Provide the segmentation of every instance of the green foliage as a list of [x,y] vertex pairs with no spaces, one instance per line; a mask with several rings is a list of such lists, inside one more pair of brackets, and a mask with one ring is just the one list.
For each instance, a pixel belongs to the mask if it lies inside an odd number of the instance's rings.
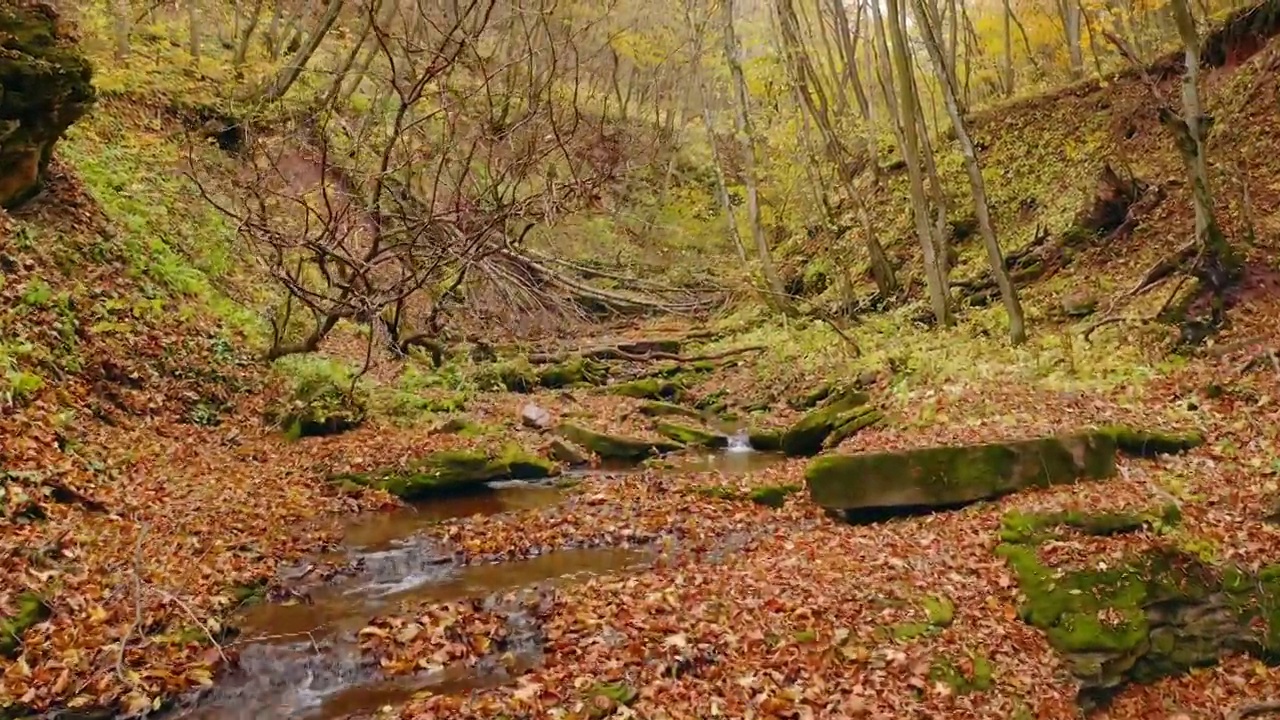
[[294,438],[339,433],[353,428],[364,422],[368,407],[368,394],[364,387],[355,382],[353,370],[340,362],[316,355],[296,355],[282,358],[274,363],[273,370],[284,382],[286,387],[282,397],[267,410],[267,419]]

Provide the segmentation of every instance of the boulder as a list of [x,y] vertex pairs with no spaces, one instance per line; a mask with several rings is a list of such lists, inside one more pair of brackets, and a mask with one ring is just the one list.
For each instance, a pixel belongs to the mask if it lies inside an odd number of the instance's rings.
[[782,450],[782,432],[778,430],[770,429],[748,431],[748,440],[751,446],[755,450],[765,452],[776,452]]
[[589,460],[587,454],[573,444],[557,439],[551,441],[548,447],[548,453],[552,459],[565,465],[572,466],[585,465]]
[[540,430],[544,430],[550,427],[553,423],[551,415],[547,410],[533,403],[526,403],[521,410],[521,424],[526,427]]
[[1097,432],[1107,434],[1114,439],[1119,450],[1127,455],[1148,458],[1163,454],[1178,454],[1196,448],[1204,443],[1203,436],[1195,432],[1178,433],[1161,431],[1139,430],[1124,426],[1113,426],[1101,427]]
[[78,48],[75,40],[52,5],[41,0],[7,0],[0,8],[0,207],[15,207],[39,191],[55,145],[69,126],[86,114],[95,100],[90,65]]
[[1113,438],[1100,432],[1012,442],[962,446],[945,446],[905,451],[823,456],[811,462],[805,473],[812,501],[825,508],[838,511],[886,508],[947,507],[1002,495],[1028,487],[1039,487],[1112,476],[1115,470],[1116,445]]
[[647,458],[681,449],[683,445],[665,440],[652,441],[598,433],[572,424],[561,424],[557,430],[562,437],[583,447],[605,460],[618,460],[632,462],[638,462]]
[[698,446],[710,448],[722,448],[728,446],[728,439],[725,435],[698,428],[672,422],[660,421],[655,424],[655,429],[659,434],[683,445],[690,446]]
[[496,457],[477,451],[441,451],[429,454],[402,468],[390,468],[364,473],[351,473],[333,476],[332,481],[382,489],[402,499],[417,500],[479,487],[496,480],[527,480],[551,477],[556,474],[556,467],[549,461],[512,446]]
[[[805,415],[783,434],[780,447],[785,454],[795,456],[808,456],[817,454],[823,448],[823,444],[836,430],[856,421],[872,410],[865,405],[870,398],[866,393],[854,390],[849,390],[839,393],[833,394],[818,408]],[[851,435],[854,430],[844,436]]]

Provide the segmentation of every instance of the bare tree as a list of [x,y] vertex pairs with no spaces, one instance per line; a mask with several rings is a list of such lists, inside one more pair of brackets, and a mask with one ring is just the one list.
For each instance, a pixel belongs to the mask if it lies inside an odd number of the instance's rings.
[[735,30],[734,0],[721,0],[724,29],[724,50],[730,73],[735,107],[735,116],[738,138],[743,150],[747,213],[756,251],[768,287],[771,293],[771,305],[785,306],[785,288],[774,264],[761,220],[760,213],[757,170],[758,162],[754,127],[751,121],[749,95],[741,61],[742,49]]
[[1011,342],[1016,345],[1026,341],[1025,319],[1017,293],[1010,278],[992,221],[980,164],[961,109],[957,101],[954,74],[945,72],[945,59],[937,35],[937,28],[930,19],[924,0],[913,0],[913,6],[925,46],[944,96],[945,104],[963,156],[973,198],[976,216],[987,254],[989,266],[999,288],[1009,320]]
[[[335,23],[344,5],[344,0],[329,0],[324,13],[304,46],[290,58],[286,65],[262,93],[262,99],[269,102],[283,98],[299,77]],[[473,6],[481,0],[474,0]]]

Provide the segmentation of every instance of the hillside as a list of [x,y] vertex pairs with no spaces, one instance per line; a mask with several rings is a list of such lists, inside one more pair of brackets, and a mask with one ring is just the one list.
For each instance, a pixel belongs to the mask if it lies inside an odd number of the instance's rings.
[[[1195,217],[1187,175],[1152,94],[1176,97],[1183,67],[1170,59],[982,104],[968,115],[994,217],[1031,333],[1015,346],[987,263],[955,134],[929,120],[954,256],[955,325],[941,328],[930,313],[907,168],[886,126],[877,184],[841,187],[795,133],[804,110],[771,112],[792,76],[749,56],[758,116],[761,220],[788,297],[771,296],[746,206],[750,164],[727,156],[743,133],[706,125],[679,129],[654,90],[654,121],[622,110],[619,80],[562,123],[558,62],[502,89],[521,120],[494,131],[424,119],[407,135],[378,135],[405,92],[379,94],[357,81],[348,105],[315,110],[327,76],[307,73],[281,102],[252,105],[235,88],[268,85],[291,55],[257,49],[233,71],[236,32],[211,42],[232,19],[213,7],[200,56],[173,38],[188,18],[167,8],[131,35],[133,61],[115,60],[102,8],[78,8],[82,39],[52,20],[49,43],[5,52],[88,55],[97,98],[60,136],[39,189],[0,217],[0,717],[648,717],[1220,718],[1258,714],[1280,695],[1280,528],[1275,521],[1280,483],[1280,167],[1269,156],[1280,135],[1280,45],[1270,3],[1207,36],[1201,98],[1213,121],[1208,164],[1221,229],[1240,255],[1240,275],[1225,297],[1225,324],[1208,324],[1213,299],[1192,276]],[[362,7],[344,11],[313,62],[327,66],[410,34],[394,15],[362,36]],[[454,76],[429,63],[408,66],[459,97],[458,116],[492,118],[494,95],[473,91],[491,58],[478,53]],[[902,288],[889,298],[876,291],[855,196],[858,190]],[[637,69],[658,31],[622,11]],[[593,37],[548,22],[547,37],[586,45]],[[5,114],[17,95],[12,66],[0,64]],[[832,208],[807,200],[806,162]],[[18,16],[41,3],[7,2],[3,22]],[[731,66],[702,68],[715,83],[731,83]],[[469,177],[423,171],[426,156]]]

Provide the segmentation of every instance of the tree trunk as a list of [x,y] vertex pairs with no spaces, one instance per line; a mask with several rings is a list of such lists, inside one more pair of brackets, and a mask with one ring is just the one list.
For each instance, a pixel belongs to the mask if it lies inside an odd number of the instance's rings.
[[356,41],[342,62],[334,71],[333,78],[320,107],[325,108],[331,108],[339,96],[349,73],[354,65],[370,34],[376,17],[380,12],[383,0],[373,0],[373,5],[366,10],[366,15]]
[[1071,78],[1077,79],[1083,76],[1084,63],[1081,34],[1082,28],[1082,12],[1077,0],[1059,0],[1061,10],[1068,53]]
[[743,147],[744,175],[748,220],[764,277],[772,295],[770,304],[780,309],[787,309],[785,288],[774,265],[760,216],[758,189],[756,148],[754,137],[754,129],[750,118],[748,89],[741,63],[741,48],[734,27],[734,0],[722,0],[722,10],[724,21],[724,48],[732,82],[735,102],[735,118],[739,141]]
[[264,0],[255,0],[243,31],[237,38],[237,45],[233,57],[233,66],[238,69],[242,67],[246,60],[253,35],[260,21]]
[[1221,323],[1225,309],[1224,292],[1238,273],[1239,261],[1216,220],[1213,198],[1208,177],[1205,146],[1212,121],[1203,114],[1198,90],[1200,57],[1200,39],[1188,0],[1171,0],[1170,6],[1185,50],[1185,69],[1182,81],[1183,118],[1179,119],[1166,109],[1160,118],[1172,132],[1192,184],[1196,238],[1203,248],[1203,256],[1195,271],[1200,281],[1214,293],[1213,320],[1215,325]]
[[969,134],[957,99],[952,77],[945,72],[944,57],[938,42],[934,27],[929,23],[923,0],[913,0],[913,5],[928,54],[934,67],[936,77],[943,92],[946,109],[951,121],[965,164],[975,208],[975,212],[986,250],[991,271],[999,288],[1009,320],[1011,342],[1016,345],[1026,341],[1025,320],[1018,296],[1005,265],[1004,257],[991,220],[985,185],[975,147]]
[[952,321],[949,292],[942,274],[933,232],[931,228],[921,162],[919,135],[920,112],[918,107],[904,25],[904,19],[898,0],[887,0],[888,32],[892,50],[893,66],[901,112],[903,142],[902,151],[909,178],[913,212],[917,234],[922,248],[930,304],[939,325],[950,326]]
[[1010,0],[1003,0],[1002,26],[1004,47],[1004,52],[1002,60],[1002,67],[1003,89],[1005,97],[1011,97],[1015,91],[1015,81],[1013,65],[1012,34],[1012,12]]
[[199,14],[196,0],[187,0],[187,8],[189,39],[189,54],[198,66],[201,52],[201,39],[199,23]]
[[345,0],[330,0],[321,21],[306,43],[289,61],[263,95],[263,99],[269,102],[282,99],[300,76],[303,70],[325,37],[334,25],[343,6]]
[[130,4],[128,0],[116,0],[114,9],[115,41],[114,57],[115,61],[122,61],[130,55],[130,36],[132,21]]

